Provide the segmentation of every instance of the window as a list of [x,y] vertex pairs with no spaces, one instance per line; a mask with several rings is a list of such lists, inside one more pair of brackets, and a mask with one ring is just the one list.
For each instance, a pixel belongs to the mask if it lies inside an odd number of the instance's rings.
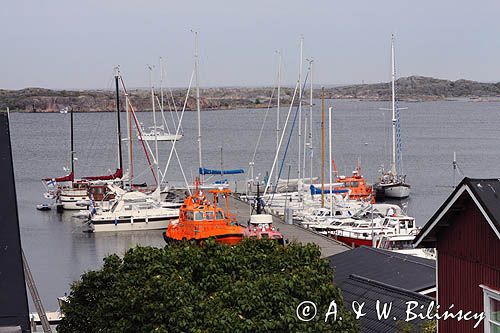
[[216,220],[223,220],[224,218],[223,212],[221,211],[217,211],[216,214]]
[[207,220],[213,220],[214,218],[214,212],[210,211],[207,211],[205,214]]
[[484,303],[484,311],[485,315],[484,328],[484,333],[500,333],[500,290],[496,290],[484,285],[479,285],[483,289]]
[[194,215],[194,219],[195,221],[199,221],[203,220],[203,213],[201,212],[195,212]]

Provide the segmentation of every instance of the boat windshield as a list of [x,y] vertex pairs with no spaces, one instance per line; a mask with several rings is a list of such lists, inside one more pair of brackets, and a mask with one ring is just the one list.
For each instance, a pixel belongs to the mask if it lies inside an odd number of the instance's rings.
[[112,212],[114,212],[118,204],[118,201],[115,201],[112,206],[111,211]]
[[217,211],[216,214],[216,219],[218,220],[222,220],[224,219],[224,215],[222,211]]

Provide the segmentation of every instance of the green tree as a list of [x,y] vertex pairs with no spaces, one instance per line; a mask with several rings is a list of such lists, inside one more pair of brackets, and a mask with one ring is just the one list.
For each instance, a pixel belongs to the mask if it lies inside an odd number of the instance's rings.
[[[333,273],[326,261],[320,258],[319,248],[314,245],[293,244],[282,246],[272,241],[247,239],[232,248],[209,241],[201,247],[185,242],[163,248],[137,247],[129,250],[122,259],[116,255],[105,257],[102,269],[88,272],[72,285],[68,304],[62,307],[66,315],[58,327],[58,332],[291,332],[358,332],[357,323],[350,312],[344,308],[340,291],[332,282]],[[305,300],[314,302],[317,306],[317,317],[309,322],[300,321],[296,316],[296,307]],[[331,320],[325,323],[325,315],[332,300],[338,305],[337,321]]]

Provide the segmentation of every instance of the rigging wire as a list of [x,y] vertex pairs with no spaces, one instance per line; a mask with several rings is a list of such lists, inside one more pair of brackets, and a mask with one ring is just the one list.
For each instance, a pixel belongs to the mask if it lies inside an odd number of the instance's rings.
[[266,111],[259,134],[258,139],[256,143],[252,158],[251,159],[251,163],[254,163],[256,155],[260,142],[264,129],[267,118],[272,105],[272,101],[274,96],[274,93],[276,89],[276,87],[273,87],[271,95]]
[[[291,139],[298,114],[299,107],[302,102],[303,95],[299,100],[299,104],[297,105],[294,117],[290,131],[285,149],[280,167],[278,175],[278,179],[279,181],[282,172],[286,157],[287,153],[291,140]],[[278,184],[276,184],[271,198],[270,202],[272,202],[274,198],[274,194],[275,194],[277,190]],[[303,89],[304,89],[308,79],[309,73],[306,73],[306,77],[305,77],[303,85]],[[299,145],[301,144],[299,141]]]

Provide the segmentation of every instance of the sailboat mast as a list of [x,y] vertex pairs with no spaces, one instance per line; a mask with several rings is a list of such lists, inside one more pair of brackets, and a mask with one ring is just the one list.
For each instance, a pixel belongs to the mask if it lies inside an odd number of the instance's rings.
[[391,36],[391,68],[392,90],[392,137],[393,141],[392,142],[392,165],[391,169],[394,176],[396,173],[396,114],[395,91],[395,63],[394,40],[394,33]]
[[[301,176],[301,151],[302,129],[302,98],[302,73],[303,51],[303,38],[301,35],[300,42],[300,51],[299,74],[299,94],[298,127],[298,178],[300,182]],[[301,199],[302,191],[299,187],[299,200]]]
[[159,58],[160,72],[160,101],[161,111],[163,114],[164,108],[164,100],[163,81],[163,62],[162,57]]
[[119,83],[119,69],[118,67],[115,76],[116,101],[117,123],[117,129],[118,151],[118,155],[119,169],[123,171],[122,147],[121,128],[120,107]]
[[71,157],[71,174],[73,175],[72,180],[73,178],[72,183],[75,178],[74,169],[74,157],[75,153],[74,144],[74,134],[73,111],[73,107],[71,107],[70,114],[70,133]]
[[[280,153],[279,152],[279,148],[280,128],[280,109],[281,87],[281,71],[282,55],[280,51],[278,51],[279,58],[278,63],[278,68],[277,89],[277,108],[276,113],[277,111],[276,122],[276,154]],[[278,170],[276,170],[276,185],[278,182]]]
[[321,153],[322,157],[321,178],[321,206],[323,209],[324,205],[324,180],[325,158],[325,153],[324,149],[325,145],[324,140],[325,142],[324,131],[325,114],[324,109],[324,87],[322,87],[321,92],[321,102],[322,100],[321,109],[322,113],[321,118]]
[[[199,86],[199,61],[198,56],[199,58],[198,51],[198,32],[194,30],[195,38],[195,52],[194,56],[195,60],[195,68],[196,100],[197,110],[198,132],[198,149],[199,165],[200,171],[203,166],[202,159],[202,152],[201,119],[200,99]],[[203,176],[204,175],[200,174],[201,181],[203,182]]]
[[150,71],[150,76],[151,98],[152,102],[153,122],[153,127],[155,135],[155,158],[156,170],[157,188],[161,187],[160,186],[160,171],[158,159],[159,158],[158,149],[158,134],[156,118],[155,105],[155,97],[153,84],[152,79],[152,72],[153,70],[151,66],[148,66]]
[[133,150],[132,131],[132,122],[130,109],[128,92],[125,91],[126,111],[127,126],[128,142],[128,156],[129,168],[128,172],[129,182],[129,188],[132,188],[133,174],[133,153],[132,148]]
[[330,204],[330,211],[333,212],[333,194],[332,169],[332,107],[329,107],[328,117],[329,121],[329,174]]
[[312,58],[309,62],[309,66],[310,86],[310,111],[309,132],[310,164],[310,181],[312,185],[313,171],[313,62]]

